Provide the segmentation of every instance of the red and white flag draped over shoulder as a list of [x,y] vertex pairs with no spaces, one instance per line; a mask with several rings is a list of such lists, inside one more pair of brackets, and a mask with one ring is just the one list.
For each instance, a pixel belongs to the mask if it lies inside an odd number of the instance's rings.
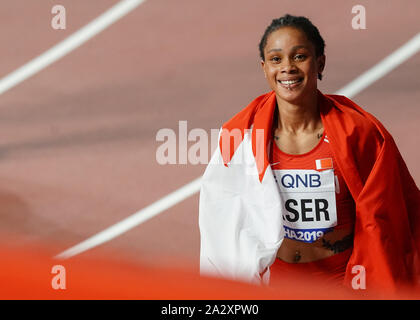
[[[318,91],[318,98],[321,116],[335,159],[356,204],[356,215],[353,252],[347,265],[344,284],[350,286],[353,276],[352,269],[356,264],[365,267],[367,287],[395,290],[402,284],[418,284],[419,278],[420,228],[420,193],[403,160],[392,137],[379,121],[344,96],[325,95]],[[273,263],[284,236],[281,211],[282,203],[268,159],[268,150],[272,133],[272,123],[276,100],[275,92],[270,92],[257,98],[222,127],[218,146],[203,176],[200,195],[199,220],[201,239],[200,266],[201,273],[258,283],[269,280],[269,266]]]

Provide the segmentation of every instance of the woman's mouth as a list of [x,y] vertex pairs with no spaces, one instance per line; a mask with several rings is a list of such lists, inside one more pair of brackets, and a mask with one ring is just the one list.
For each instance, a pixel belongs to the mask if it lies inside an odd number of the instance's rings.
[[290,90],[298,86],[303,82],[303,78],[296,78],[298,79],[281,80],[277,80],[278,83],[283,87]]

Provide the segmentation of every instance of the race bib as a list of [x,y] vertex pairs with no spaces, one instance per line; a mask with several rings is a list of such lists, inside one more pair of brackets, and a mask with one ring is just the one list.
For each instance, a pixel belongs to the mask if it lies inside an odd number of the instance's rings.
[[324,171],[308,170],[273,170],[274,176],[279,187],[280,195],[283,201],[283,220],[286,238],[311,243],[322,237],[326,233],[333,230],[333,227],[337,225],[337,217],[336,206],[334,169],[322,170]]

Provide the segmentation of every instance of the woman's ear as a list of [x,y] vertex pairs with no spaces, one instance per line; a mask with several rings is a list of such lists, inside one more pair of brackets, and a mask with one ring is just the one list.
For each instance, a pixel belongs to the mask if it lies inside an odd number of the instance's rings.
[[322,79],[322,72],[324,71],[326,60],[326,56],[324,55],[322,55],[317,58],[318,68],[318,77],[321,81]]
[[265,65],[265,64],[264,60],[262,60],[260,61],[261,65],[262,68],[264,73],[264,77],[267,78],[266,72],[265,71],[265,67],[264,69]]

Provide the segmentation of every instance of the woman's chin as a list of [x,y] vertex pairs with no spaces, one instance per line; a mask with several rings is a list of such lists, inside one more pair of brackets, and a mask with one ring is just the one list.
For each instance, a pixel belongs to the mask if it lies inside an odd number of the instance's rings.
[[295,104],[303,100],[303,96],[304,96],[302,91],[298,91],[286,90],[282,88],[279,89],[281,90],[275,90],[276,94],[277,97],[287,102]]
[[316,92],[316,86],[314,89],[308,90],[304,90],[304,88],[287,89],[287,88],[282,87],[278,87],[274,89],[276,96],[282,100],[292,104],[300,104],[307,100],[309,91],[310,92],[312,93]]

